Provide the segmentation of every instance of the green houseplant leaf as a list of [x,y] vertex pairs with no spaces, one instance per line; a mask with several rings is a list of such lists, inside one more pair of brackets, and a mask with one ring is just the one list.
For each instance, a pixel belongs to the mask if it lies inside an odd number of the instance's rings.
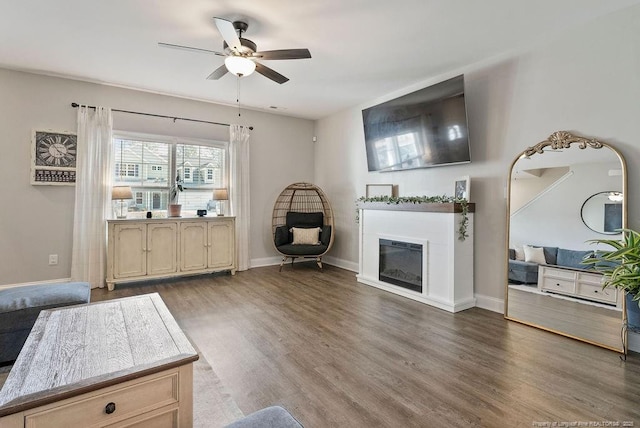
[[604,275],[603,288],[608,287],[615,287],[623,290],[632,295],[634,301],[640,300],[640,233],[631,229],[622,229],[623,236],[621,240],[603,239],[598,239],[587,241],[591,243],[607,245],[613,249],[609,250],[598,250],[594,253],[594,257],[586,259],[583,263],[590,265],[595,270]]

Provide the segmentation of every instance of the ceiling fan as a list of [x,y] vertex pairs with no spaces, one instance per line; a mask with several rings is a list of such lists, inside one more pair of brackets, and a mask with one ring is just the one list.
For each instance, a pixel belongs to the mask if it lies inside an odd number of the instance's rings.
[[159,42],[158,45],[162,47],[174,48],[212,54],[225,57],[225,63],[210,74],[206,79],[218,80],[228,72],[232,73],[240,77],[247,76],[255,71],[280,84],[286,83],[289,79],[276,71],[256,61],[257,59],[268,60],[283,60],[311,58],[310,50],[306,49],[292,49],[261,51],[257,51],[257,45],[252,41],[241,36],[247,30],[248,24],[243,21],[236,21],[232,22],[222,18],[214,17],[216,27],[224,39],[222,52],[199,48],[166,43]]

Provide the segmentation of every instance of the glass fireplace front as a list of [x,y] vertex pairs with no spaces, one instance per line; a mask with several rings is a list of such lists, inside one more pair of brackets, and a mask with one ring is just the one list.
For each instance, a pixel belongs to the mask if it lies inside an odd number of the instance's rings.
[[419,244],[383,239],[379,239],[379,280],[388,283],[419,292],[423,290],[422,280],[423,246]]

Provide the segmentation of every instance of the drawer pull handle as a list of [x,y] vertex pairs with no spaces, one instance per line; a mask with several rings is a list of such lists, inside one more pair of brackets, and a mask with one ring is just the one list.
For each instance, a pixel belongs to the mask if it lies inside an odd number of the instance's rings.
[[107,404],[105,408],[105,413],[107,414],[111,414],[115,412],[116,408],[116,404],[112,402],[111,402]]

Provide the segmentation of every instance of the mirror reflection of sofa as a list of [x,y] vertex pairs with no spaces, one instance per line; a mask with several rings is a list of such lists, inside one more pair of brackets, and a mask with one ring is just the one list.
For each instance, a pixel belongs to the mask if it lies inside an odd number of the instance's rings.
[[589,267],[582,263],[583,259],[593,254],[592,250],[573,250],[555,247],[525,245],[521,248],[509,248],[509,270],[508,277],[509,281],[521,284],[526,284],[537,285],[538,279],[538,268],[540,264],[545,264],[549,265],[574,269],[586,269]]

